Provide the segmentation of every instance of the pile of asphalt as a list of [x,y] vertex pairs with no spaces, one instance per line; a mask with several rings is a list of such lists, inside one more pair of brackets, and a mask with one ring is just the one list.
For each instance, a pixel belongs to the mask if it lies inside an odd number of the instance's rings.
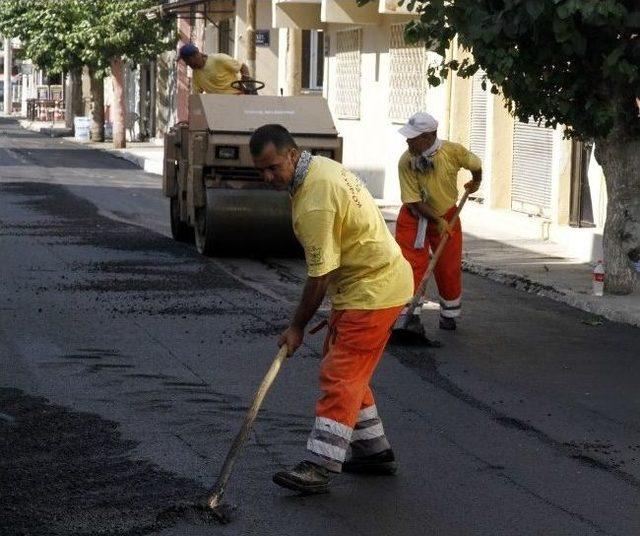
[[122,438],[115,423],[92,414],[76,412],[50,404],[43,398],[30,396],[16,389],[0,388],[0,494],[2,501],[0,508],[0,533],[4,536],[79,536],[115,534],[134,536],[154,533],[172,524],[174,520],[168,516],[157,516],[181,504],[195,503],[207,493],[199,484],[162,470],[153,464],[132,457],[136,443]]

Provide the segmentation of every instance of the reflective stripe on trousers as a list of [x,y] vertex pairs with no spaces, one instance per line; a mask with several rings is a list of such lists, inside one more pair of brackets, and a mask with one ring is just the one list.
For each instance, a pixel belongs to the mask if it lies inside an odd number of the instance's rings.
[[358,418],[355,428],[351,437],[350,450],[350,456],[355,458],[372,455],[391,448],[384,432],[383,426],[375,405],[374,405],[359,411]]

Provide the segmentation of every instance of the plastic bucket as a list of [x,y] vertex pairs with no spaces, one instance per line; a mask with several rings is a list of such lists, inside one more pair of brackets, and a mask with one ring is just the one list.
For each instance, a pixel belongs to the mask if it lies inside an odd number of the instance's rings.
[[84,117],[80,116],[74,118],[74,123],[75,141],[89,141],[90,137],[91,119],[88,117]]

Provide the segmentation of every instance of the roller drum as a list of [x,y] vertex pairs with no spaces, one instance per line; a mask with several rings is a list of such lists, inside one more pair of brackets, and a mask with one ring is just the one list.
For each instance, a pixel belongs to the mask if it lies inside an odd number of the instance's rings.
[[[198,249],[203,253],[211,255],[224,255],[235,254],[245,256],[300,255],[301,249],[293,233],[291,218],[291,205],[289,195],[285,192],[262,189],[253,190],[206,188],[206,208],[199,210],[197,227]],[[201,219],[206,213],[206,223]]]

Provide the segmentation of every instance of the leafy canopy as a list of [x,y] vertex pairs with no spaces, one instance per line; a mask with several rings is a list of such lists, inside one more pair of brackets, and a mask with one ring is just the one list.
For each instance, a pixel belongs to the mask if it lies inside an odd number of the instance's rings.
[[75,26],[80,19],[80,15],[78,3],[70,1],[51,2],[35,1],[29,2],[17,0],[7,0],[0,3],[0,33],[8,36],[21,38],[24,56],[29,58],[35,63],[51,73],[56,73],[82,67],[81,50],[73,40],[68,38],[74,31]]
[[24,54],[41,68],[53,73],[71,70],[87,65],[99,74],[104,74],[112,58],[120,57],[137,63],[153,58],[158,54],[173,47],[176,41],[175,21],[171,19],[161,19],[149,20],[138,15],[138,11],[156,5],[158,0],[2,0],[0,4],[0,33],[20,38],[23,44]]
[[[522,120],[531,117],[549,126],[568,125],[568,135],[593,138],[604,137],[615,127],[617,132],[636,137],[640,135],[636,97],[640,95],[640,1],[629,0],[409,0],[406,7],[419,13],[419,19],[408,24],[405,30],[405,40],[411,43],[421,42],[443,56],[456,37],[460,46],[473,54],[472,60],[443,60],[441,64],[430,69],[429,81],[435,85],[452,70],[464,77],[472,76],[479,68],[483,69],[488,80],[495,85],[493,93],[502,92],[512,113]],[[361,5],[371,0],[357,0]]]

